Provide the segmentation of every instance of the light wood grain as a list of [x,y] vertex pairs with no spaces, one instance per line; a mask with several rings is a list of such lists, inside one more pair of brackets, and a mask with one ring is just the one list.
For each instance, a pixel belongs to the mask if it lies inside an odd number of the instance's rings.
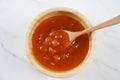
[[104,28],[109,27],[116,24],[120,23],[120,15],[118,16],[113,18],[102,23],[94,27],[89,28],[82,31],[77,32],[73,32],[65,30],[64,31],[68,33],[69,37],[71,42],[79,36],[84,34],[92,32],[96,30]]

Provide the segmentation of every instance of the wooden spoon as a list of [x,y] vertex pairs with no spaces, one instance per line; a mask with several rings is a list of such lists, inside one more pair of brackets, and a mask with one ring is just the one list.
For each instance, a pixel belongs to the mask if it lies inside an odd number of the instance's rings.
[[68,34],[70,41],[70,43],[74,40],[79,36],[84,34],[92,32],[96,30],[100,29],[111,26],[112,25],[114,25],[120,23],[120,15],[118,16],[113,18],[98,25],[94,27],[89,28],[82,31],[77,32],[73,32],[65,30],[62,31],[64,31]]

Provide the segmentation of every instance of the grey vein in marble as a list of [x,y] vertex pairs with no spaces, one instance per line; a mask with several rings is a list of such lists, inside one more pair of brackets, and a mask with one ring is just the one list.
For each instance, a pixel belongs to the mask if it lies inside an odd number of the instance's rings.
[[1,41],[0,42],[1,49],[3,49],[3,51],[10,55],[14,58],[18,59],[23,62],[27,63],[25,59],[24,61],[24,59],[19,57],[20,56],[14,55],[16,54],[12,52],[7,49]]
[[[109,78],[105,76],[105,72],[102,68],[103,67],[108,69],[113,71],[118,74],[120,74],[120,70],[116,68],[115,68],[112,66],[111,66],[108,64],[102,61],[103,60],[94,59],[93,62],[96,66],[98,69],[99,75],[100,73],[101,77],[103,77],[104,80],[109,80],[106,78]],[[115,80],[115,79],[114,78],[114,80]],[[101,67],[101,66],[102,66],[102,67]]]

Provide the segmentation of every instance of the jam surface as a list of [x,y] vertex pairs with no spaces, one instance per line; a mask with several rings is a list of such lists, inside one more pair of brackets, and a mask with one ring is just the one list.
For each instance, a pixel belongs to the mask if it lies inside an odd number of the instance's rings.
[[81,64],[85,58],[87,54],[89,46],[89,38],[87,34],[83,35],[79,37],[70,44],[68,43],[70,43],[69,39],[68,34],[61,30],[79,31],[83,30],[84,28],[81,23],[74,19],[68,16],[62,15],[57,16],[51,17],[47,19],[40,23],[36,29],[35,30],[32,36],[32,50],[33,54],[37,60],[41,65],[47,69],[55,71],[65,71],[70,70]]

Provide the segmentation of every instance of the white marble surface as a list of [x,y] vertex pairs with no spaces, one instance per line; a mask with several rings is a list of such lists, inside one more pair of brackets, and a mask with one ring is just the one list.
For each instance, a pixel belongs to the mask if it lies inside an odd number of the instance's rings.
[[49,8],[56,7],[65,7],[73,9],[85,15],[90,22],[94,25],[96,25],[106,20],[115,16],[120,15],[120,0],[70,0],[0,0],[0,80],[120,80],[120,24],[112,27],[97,31],[96,34],[96,48],[93,54],[93,58],[89,61],[88,65],[79,73],[72,77],[67,78],[63,79],[59,78],[55,78],[49,77],[39,72],[31,66],[31,65],[26,56],[25,49],[24,39],[25,37],[25,33],[28,27],[28,26],[35,16]]

